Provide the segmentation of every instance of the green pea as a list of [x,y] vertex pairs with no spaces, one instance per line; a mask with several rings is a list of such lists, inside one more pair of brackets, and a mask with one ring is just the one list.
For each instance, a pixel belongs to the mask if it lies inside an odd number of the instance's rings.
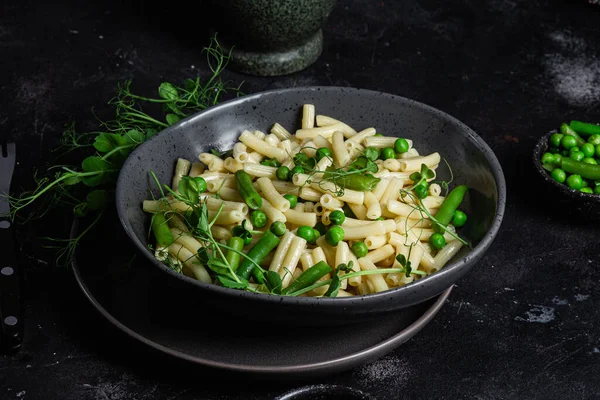
[[600,185],[596,185],[594,188],[593,192],[595,193],[593,194],[600,194]]
[[577,146],[577,139],[574,137],[570,135],[564,135],[561,140],[561,146],[565,149],[570,149],[576,146]]
[[404,138],[398,138],[394,143],[394,151],[401,154],[407,152],[409,149],[409,145],[408,141]]
[[554,154],[554,163],[557,165],[561,165],[563,156],[559,154]]
[[382,221],[386,219],[382,216],[379,217],[375,219],[378,221]]
[[542,164],[553,164],[555,159],[554,154],[547,152],[545,152],[542,156],[541,160]]
[[351,247],[351,250],[356,257],[359,258],[364,257],[368,254],[368,250],[367,245],[363,242],[354,242]]
[[549,152],[553,154],[559,153],[559,148],[557,147],[549,147],[548,149],[548,153]]
[[335,210],[329,214],[329,219],[332,225],[341,225],[343,224],[345,220],[345,216],[343,212],[339,210]]
[[294,208],[297,204],[297,196],[290,194],[286,194],[282,196],[290,202],[290,208]]
[[569,154],[573,153],[574,152],[580,151],[580,147],[576,146],[569,149]]
[[327,148],[325,147],[321,147],[323,148],[319,148],[316,152],[316,160],[319,161],[324,157],[331,157],[332,155],[331,151]]
[[367,159],[371,161],[375,161],[379,158],[380,154],[380,153],[379,149],[372,147],[368,147],[364,150],[363,154]]
[[596,145],[595,150],[595,154],[600,156],[600,144],[598,145]]
[[586,157],[593,157],[595,153],[595,147],[593,144],[589,143],[586,143],[581,146],[581,151],[585,156]]
[[589,187],[582,187],[579,191],[585,193],[592,194],[595,192]]
[[301,173],[305,173],[305,169],[299,166],[294,166],[291,171],[290,174],[292,177],[296,174]]
[[582,161],[585,157],[583,152],[579,151],[574,151],[576,152],[573,152],[568,156],[572,159],[576,161]]
[[599,163],[592,157],[586,157],[582,160],[581,160],[582,162],[590,164],[596,165]]
[[276,171],[276,175],[277,179],[284,181],[288,181],[290,180],[292,175],[290,170],[289,167],[285,166],[280,166]]
[[377,137],[381,137],[384,135],[380,133],[377,133],[373,136]]
[[439,233],[435,233],[430,236],[429,242],[433,248],[439,250],[443,248],[446,244],[446,243],[445,239],[443,235]]
[[396,155],[394,149],[390,147],[385,147],[387,148],[383,148],[380,154],[380,158],[384,160],[390,159],[394,159]]
[[300,226],[297,230],[296,235],[304,239],[309,243],[313,241],[314,239],[314,231],[312,227],[306,226]]
[[566,175],[565,171],[559,168],[555,168],[551,173],[551,177],[556,181],[559,183],[564,183],[566,179]]
[[583,182],[581,176],[576,174],[572,174],[574,175],[570,175],[566,180],[566,183],[569,188],[576,190],[580,189],[583,185]]
[[295,165],[304,164],[306,164],[308,161],[309,157],[305,153],[299,152],[294,155],[293,160]]
[[598,134],[593,134],[588,137],[588,143],[589,143],[595,146],[598,145],[600,145],[600,135]]
[[206,191],[207,187],[207,184],[204,178],[200,177],[194,177],[193,179],[196,184],[198,189],[198,193],[202,193]]
[[332,227],[326,232],[325,239],[326,243],[333,247],[337,246],[344,238],[344,229],[337,225]]
[[268,219],[266,215],[263,211],[259,210],[256,210],[251,213],[250,217],[250,221],[255,228],[261,228],[265,226],[267,222]]
[[567,150],[563,150],[565,149],[561,150],[559,154],[565,157],[568,157],[569,155],[569,151]]
[[557,148],[560,147],[561,141],[561,140],[564,135],[559,133],[555,133],[550,136],[549,141],[550,145]]
[[274,235],[278,236],[282,236],[287,230],[286,224],[280,221],[276,221],[270,226],[270,230]]
[[589,185],[588,181],[587,180],[582,178],[582,187],[588,187]]
[[466,213],[463,213],[465,212],[459,210],[455,210],[451,222],[453,226],[458,227],[462,227],[466,223],[467,217]]

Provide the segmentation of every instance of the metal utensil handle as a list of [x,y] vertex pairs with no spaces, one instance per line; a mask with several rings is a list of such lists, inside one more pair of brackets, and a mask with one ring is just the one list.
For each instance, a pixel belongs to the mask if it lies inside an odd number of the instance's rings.
[[13,230],[9,220],[4,219],[0,219],[0,243],[5,244],[0,262],[0,347],[5,351],[12,351],[16,350],[20,347],[23,336],[23,313],[20,278],[22,272],[19,267],[13,239]]

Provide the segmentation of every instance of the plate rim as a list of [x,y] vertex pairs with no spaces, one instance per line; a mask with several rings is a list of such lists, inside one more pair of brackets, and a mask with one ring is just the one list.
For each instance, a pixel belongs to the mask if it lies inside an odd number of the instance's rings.
[[[413,337],[429,323],[439,312],[451,293],[455,285],[452,285],[439,294],[433,303],[416,320],[396,334],[374,345],[356,352],[329,360],[312,363],[284,366],[279,365],[267,366],[250,365],[210,360],[190,355],[184,352],[176,350],[145,337],[116,318],[94,297],[85,282],[80,271],[79,263],[76,251],[71,261],[71,268],[78,285],[87,299],[100,314],[114,326],[132,338],[164,354],[201,366],[232,372],[237,372],[264,375],[276,375],[280,377],[292,375],[312,375],[320,373],[330,373],[353,368],[357,366],[377,359],[390,352]],[[80,220],[75,218],[71,226],[70,237],[75,237]]]

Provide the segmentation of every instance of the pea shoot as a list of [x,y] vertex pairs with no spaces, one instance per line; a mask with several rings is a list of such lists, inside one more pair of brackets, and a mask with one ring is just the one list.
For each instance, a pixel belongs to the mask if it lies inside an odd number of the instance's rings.
[[[84,216],[94,212],[96,216],[81,236],[90,231],[100,219],[107,203],[111,202],[118,173],[125,160],[135,148],[165,128],[192,114],[217,104],[227,94],[241,94],[240,89],[221,77],[229,62],[230,54],[225,54],[214,36],[208,46],[203,49],[208,58],[212,73],[205,81],[199,77],[185,80],[180,84],[161,82],[154,97],[144,96],[134,92],[132,79],[118,84],[113,98],[107,102],[114,112],[114,118],[98,122],[100,128],[92,132],[79,132],[73,123],[68,124],[62,136],[60,147],[53,150],[62,156],[77,150],[85,153],[78,165],[59,165],[49,168],[45,175],[36,177],[36,189],[9,197],[11,213],[9,218],[23,222],[42,217],[55,208],[71,207],[75,216]],[[58,252],[56,259],[57,264],[70,264],[75,246],[80,238],[70,239],[50,239],[56,242],[67,243]],[[142,111],[152,104],[162,107],[154,114]]]

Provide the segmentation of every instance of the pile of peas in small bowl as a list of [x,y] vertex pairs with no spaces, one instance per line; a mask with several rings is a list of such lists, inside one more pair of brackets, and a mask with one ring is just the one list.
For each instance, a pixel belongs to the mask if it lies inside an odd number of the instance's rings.
[[550,175],[557,182],[565,185],[571,189],[580,191],[584,193],[600,195],[600,148],[600,125],[579,121],[572,121],[568,124],[564,123],[560,125],[560,131],[550,135],[547,151],[542,154],[541,159],[542,166]]

